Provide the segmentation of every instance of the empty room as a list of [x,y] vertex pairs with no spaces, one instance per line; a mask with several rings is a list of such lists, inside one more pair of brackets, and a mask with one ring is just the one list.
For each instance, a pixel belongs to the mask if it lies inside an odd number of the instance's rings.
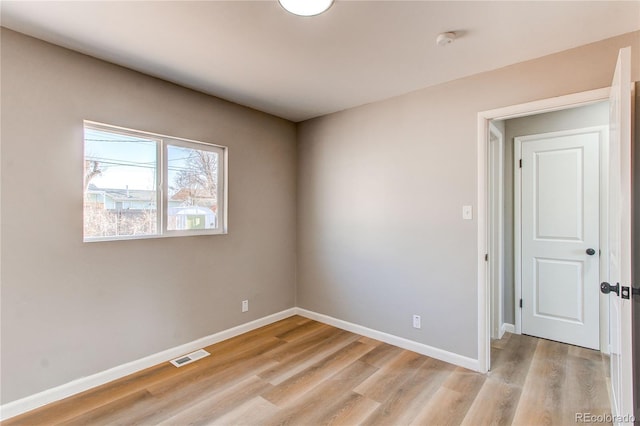
[[640,415],[640,166],[640,61],[640,1],[394,1],[338,0],[178,1],[1,1],[0,14],[0,424],[4,425],[329,425],[499,425],[636,424]]

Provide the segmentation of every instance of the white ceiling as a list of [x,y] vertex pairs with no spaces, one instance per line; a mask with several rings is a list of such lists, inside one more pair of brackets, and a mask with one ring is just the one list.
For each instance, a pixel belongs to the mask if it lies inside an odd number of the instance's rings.
[[[556,52],[640,29],[640,1],[524,1],[512,2],[490,1],[378,1],[338,0],[326,14],[308,18],[297,17],[282,10],[276,0],[246,1],[15,1],[1,0],[2,26],[176,83],[294,121],[299,121],[405,93],[429,86]],[[456,31],[460,37],[445,49],[435,46],[436,35],[444,31]]]

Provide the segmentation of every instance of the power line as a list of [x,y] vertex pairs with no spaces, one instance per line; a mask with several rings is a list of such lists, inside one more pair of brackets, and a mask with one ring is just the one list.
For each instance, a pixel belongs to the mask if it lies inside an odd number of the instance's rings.
[[142,139],[138,140],[132,139],[100,139],[84,138],[85,142],[110,142],[125,143],[148,144],[157,145],[158,142],[152,140]]

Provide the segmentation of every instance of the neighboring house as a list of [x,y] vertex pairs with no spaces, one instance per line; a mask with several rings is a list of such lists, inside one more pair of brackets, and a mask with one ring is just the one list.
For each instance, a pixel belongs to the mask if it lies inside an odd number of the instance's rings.
[[108,210],[114,210],[118,211],[125,210],[155,210],[155,196],[156,192],[153,190],[135,190],[125,189],[97,188],[94,184],[90,184],[85,195],[85,203]]
[[217,204],[215,198],[215,190],[213,195],[210,191],[199,189],[193,190],[186,188],[181,188],[170,197],[169,205],[170,207],[174,205],[190,206],[194,205],[203,206],[210,206],[210,208],[213,212],[217,212]]
[[[173,194],[168,201],[168,212],[170,228],[176,230],[199,229],[211,229],[217,227],[217,216],[215,212],[215,205],[209,207],[205,205],[212,198],[201,196],[192,196],[184,189]],[[112,212],[152,210],[156,210],[155,190],[141,190],[105,188],[99,188],[93,184],[90,184],[85,194],[85,206],[90,206],[94,208]]]

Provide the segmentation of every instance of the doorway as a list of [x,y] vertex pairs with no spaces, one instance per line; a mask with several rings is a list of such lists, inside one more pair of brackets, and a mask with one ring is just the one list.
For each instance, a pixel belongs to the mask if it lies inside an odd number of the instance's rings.
[[[606,234],[608,220],[606,205],[606,196],[608,189],[608,100],[580,105],[572,105],[555,111],[530,114],[499,121],[505,130],[504,231],[504,303],[503,308],[505,320],[504,329],[596,349],[601,349],[608,354],[608,299],[598,291],[598,284],[607,273],[606,253],[608,249]],[[565,162],[556,173],[564,173],[548,182],[551,197],[556,197],[561,189],[569,190],[570,182],[583,187],[579,192],[580,200],[575,198],[573,204],[567,200],[570,194],[550,202],[548,208],[560,208],[545,232],[558,232],[563,220],[567,220],[569,225],[580,225],[569,230],[566,236],[559,235],[549,238],[531,238],[532,228],[522,233],[522,177],[533,178],[539,168],[553,165],[559,161]],[[533,293],[532,280],[534,273],[547,273],[552,270],[591,281],[585,286],[576,286],[572,289],[549,280],[541,294]],[[561,262],[546,255],[534,262],[528,252],[533,242],[535,246],[543,244],[553,242],[564,242],[567,247]],[[567,174],[565,169],[574,167],[574,172],[584,172],[585,148],[590,151],[592,175],[589,183],[575,181],[576,174]],[[532,207],[545,199],[524,198],[527,205],[523,212],[530,215]],[[553,322],[549,320],[554,316],[566,317],[556,323],[564,329],[564,333],[552,330]],[[590,322],[590,337],[585,337],[585,329],[581,325],[585,320]],[[594,231],[585,238],[583,234],[587,224]],[[529,321],[523,329],[522,314],[528,314]],[[587,146],[559,149],[562,144]],[[572,207],[574,216],[581,210],[581,217],[569,218]],[[585,318],[585,308],[591,306],[591,314]],[[546,146],[541,152],[534,152],[540,144]],[[531,158],[523,158],[522,146]],[[525,165],[544,158],[544,163]],[[525,162],[524,169],[518,166],[522,158]],[[523,254],[530,257],[523,263],[521,259]],[[539,222],[541,212],[537,212],[535,218]],[[593,255],[586,253],[587,249],[593,249]],[[538,320],[537,328],[530,320]],[[580,162],[571,166],[571,159]],[[568,298],[574,295],[573,306]],[[547,307],[539,305],[547,300]],[[523,283],[528,291],[522,292]]]
[[[605,240],[609,246],[602,250],[601,265],[605,258],[608,268],[601,268],[601,278],[606,278],[608,282],[603,281],[600,288],[602,293],[609,295],[610,310],[607,314],[611,336],[609,340],[611,375],[612,411],[615,417],[627,419],[633,416],[634,408],[633,322],[633,305],[630,300],[632,283],[632,188],[632,139],[633,101],[635,94],[631,80],[631,47],[625,47],[619,51],[611,86],[608,88],[497,109],[478,113],[478,328],[478,358],[479,370],[486,372],[490,369],[489,322],[490,300],[487,276],[489,258],[486,254],[489,225],[487,201],[490,191],[487,185],[489,124],[491,120],[501,120],[570,108],[608,100],[610,108],[610,134],[607,154],[610,165],[603,174],[607,176],[609,192],[606,206],[607,218],[602,221],[608,226],[600,226],[601,232],[607,232]],[[620,420],[627,425],[629,420]]]
[[[490,208],[493,191],[489,190],[490,172],[492,167],[489,144],[489,125],[492,121],[500,126],[509,120],[518,119],[538,119],[549,113],[569,113],[576,108],[590,106],[597,103],[608,101],[609,89],[600,89],[591,91],[483,112],[478,114],[479,152],[484,152],[487,157],[478,156],[478,237],[479,305],[479,331],[478,354],[480,370],[487,372],[490,367],[490,350],[489,339],[491,332],[493,306],[492,305],[493,295],[491,291],[491,263],[486,249],[490,246],[490,236],[488,231],[496,219]],[[509,240],[514,241],[513,228],[513,210],[507,207],[513,204],[513,184],[504,181],[504,248],[504,280],[503,307],[504,323],[501,329],[511,331],[509,326],[516,326],[515,288],[508,283],[508,277],[515,276],[513,256],[513,249],[507,250]],[[505,137],[504,177],[513,176],[512,161],[514,147],[506,128]],[[547,132],[561,130],[550,128]],[[480,212],[487,212],[486,218]],[[529,134],[545,133],[542,131]]]

